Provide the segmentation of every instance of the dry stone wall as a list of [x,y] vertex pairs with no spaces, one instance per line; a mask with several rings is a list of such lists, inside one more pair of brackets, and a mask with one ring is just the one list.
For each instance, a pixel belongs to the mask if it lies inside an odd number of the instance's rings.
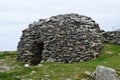
[[91,18],[86,16],[70,13],[72,14],[68,14],[53,16],[52,17],[45,19],[41,19],[37,22],[35,22],[29,25],[29,28],[23,30],[22,36],[21,36],[19,44],[18,42],[17,55],[17,60],[23,61],[34,65],[38,64],[41,60],[46,61],[60,62],[67,63],[83,61],[86,61],[94,58],[99,55],[101,50],[103,46],[102,42],[102,38],[100,34],[102,31],[101,29],[100,31],[99,25]]
[[103,32],[102,34],[105,39],[105,42],[108,43],[120,45],[120,31],[111,31],[107,32]]

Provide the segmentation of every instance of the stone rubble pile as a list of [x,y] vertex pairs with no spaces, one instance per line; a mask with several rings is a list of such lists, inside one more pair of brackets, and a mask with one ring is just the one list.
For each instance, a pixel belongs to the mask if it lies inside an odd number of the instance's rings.
[[17,55],[17,60],[18,60],[35,65],[37,65],[41,60],[46,61],[60,62],[67,63],[77,62],[90,60],[96,57],[100,54],[101,48],[102,50],[103,45],[102,41],[103,39],[100,33],[104,31],[102,30],[100,30],[99,25],[91,18],[86,16],[70,13],[72,14],[68,14],[53,16],[52,17],[45,19],[41,19],[37,22],[35,22],[29,25],[29,28],[23,30],[22,36],[21,36],[19,44],[18,42]]

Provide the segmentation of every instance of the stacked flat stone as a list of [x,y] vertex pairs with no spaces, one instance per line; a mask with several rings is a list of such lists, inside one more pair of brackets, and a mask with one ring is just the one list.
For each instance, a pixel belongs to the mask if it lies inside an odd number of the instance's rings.
[[120,45],[120,31],[109,31],[107,32],[103,32],[102,34],[105,39],[105,42],[108,43],[119,45]]
[[45,19],[41,19],[37,22],[35,22],[29,25],[29,28],[28,28],[24,30],[19,42],[17,50],[17,60],[23,61],[32,64],[38,64],[41,60],[46,61],[60,62],[67,63],[75,62],[86,61],[94,58],[99,55],[100,52],[103,46],[102,41],[101,35],[99,34],[103,31],[101,29],[100,31],[99,25],[91,18],[86,16],[70,13],[72,14],[68,14],[53,16],[52,17]]

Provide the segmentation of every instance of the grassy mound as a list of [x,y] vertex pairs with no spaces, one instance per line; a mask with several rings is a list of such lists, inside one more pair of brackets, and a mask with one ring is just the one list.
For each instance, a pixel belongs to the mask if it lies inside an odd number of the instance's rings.
[[[119,66],[120,60],[120,46],[108,44],[106,44],[104,48],[101,52],[101,54],[99,58],[91,60],[92,61],[83,62],[79,62],[70,64],[66,64],[51,62],[42,62],[40,65],[36,66],[30,66],[29,68],[25,68],[24,65],[24,63],[18,62],[15,60],[16,56],[16,52],[0,52],[0,80],[81,80],[87,78],[89,78],[89,80],[93,80],[87,76],[85,72],[93,72],[95,70],[96,66],[101,65],[108,67],[110,67],[114,69],[119,73],[120,71],[120,64]],[[119,75],[120,77],[120,74],[118,74]]]

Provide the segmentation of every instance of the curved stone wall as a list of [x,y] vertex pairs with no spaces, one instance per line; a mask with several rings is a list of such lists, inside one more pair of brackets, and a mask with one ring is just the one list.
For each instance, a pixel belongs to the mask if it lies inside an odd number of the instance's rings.
[[24,30],[19,42],[17,52],[17,60],[18,60],[30,63],[31,64],[38,64],[41,60],[46,61],[50,61],[67,63],[83,61],[86,61],[91,59],[97,56],[100,52],[103,46],[101,39],[102,39],[100,35],[101,31],[98,24],[91,18],[86,16],[75,14],[72,13],[72,14],[59,15],[50,17],[50,18],[45,19],[41,19],[37,22],[35,22],[29,25],[29,28],[28,28]]

